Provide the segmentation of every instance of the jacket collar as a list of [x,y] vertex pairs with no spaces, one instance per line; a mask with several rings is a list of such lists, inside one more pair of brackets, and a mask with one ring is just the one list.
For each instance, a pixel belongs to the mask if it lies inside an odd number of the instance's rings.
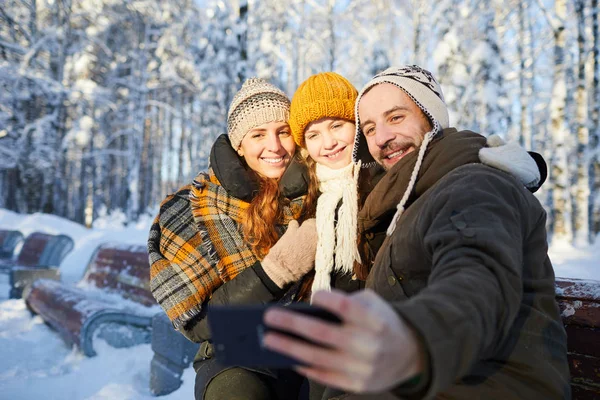
[[[406,205],[407,207],[431,187],[445,175],[454,169],[469,163],[479,163],[479,151],[486,143],[485,137],[470,131],[463,131],[459,132],[453,128],[446,128],[431,143],[425,154],[414,188]],[[380,180],[366,199],[363,207],[359,213],[359,229],[363,231],[372,229],[379,224],[389,220],[396,211],[396,206],[400,201],[409,183],[411,175],[416,163],[418,152],[414,151],[395,164]]]
[[[210,165],[222,186],[230,195],[243,201],[250,202],[259,191],[259,183],[256,174],[251,170],[247,166],[243,160],[232,147],[227,134],[223,134],[218,137],[213,146],[210,153]],[[279,182],[281,194],[287,198],[292,199],[306,194],[308,187],[308,174],[305,166],[295,156]]]

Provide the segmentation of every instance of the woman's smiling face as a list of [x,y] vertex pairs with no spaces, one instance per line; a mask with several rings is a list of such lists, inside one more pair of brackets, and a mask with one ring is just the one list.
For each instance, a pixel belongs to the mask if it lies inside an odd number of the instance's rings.
[[313,160],[318,163],[332,169],[340,169],[347,166],[351,162],[355,133],[355,123],[339,118],[323,118],[309,124],[305,130],[304,137],[307,151]]
[[289,125],[285,122],[270,122],[258,126],[250,130],[244,137],[238,150],[238,154],[243,157],[250,168],[262,176],[277,179],[282,176],[290,162],[295,152],[295,144],[291,134]]

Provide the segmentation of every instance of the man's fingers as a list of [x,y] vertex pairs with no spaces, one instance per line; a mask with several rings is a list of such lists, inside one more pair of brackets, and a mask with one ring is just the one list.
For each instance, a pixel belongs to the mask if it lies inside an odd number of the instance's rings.
[[346,354],[339,352],[334,349],[325,348],[321,346],[295,339],[280,333],[269,332],[265,335],[263,343],[269,349],[293,358],[311,367],[326,370],[339,371],[345,375],[354,376],[361,376],[366,375],[369,371],[369,366],[359,360],[349,358]]
[[320,291],[315,293],[312,298],[312,304],[323,308],[339,316],[345,322],[362,327],[369,330],[374,329],[376,331],[382,327],[385,321],[382,321],[378,314],[372,312],[373,303],[380,300],[376,294],[369,290],[360,291],[355,294],[351,295],[335,290],[330,291]]
[[349,338],[342,328],[342,325],[324,321],[318,318],[305,315],[282,308],[273,307],[265,312],[264,321],[268,326],[289,332],[300,336],[310,340],[316,343],[328,346],[342,345],[348,342]]

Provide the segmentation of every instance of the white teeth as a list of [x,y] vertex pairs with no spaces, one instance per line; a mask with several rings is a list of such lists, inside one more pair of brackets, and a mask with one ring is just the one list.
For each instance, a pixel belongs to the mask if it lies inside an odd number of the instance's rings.
[[403,154],[405,152],[404,150],[400,150],[400,151],[395,152],[385,157],[389,159],[390,159],[398,156]]
[[333,158],[340,154],[345,148],[344,148],[332,154],[327,155],[326,157],[331,158]]
[[281,158],[262,158],[262,160],[268,163],[275,164],[276,164],[282,161],[283,159],[283,157],[279,157]]

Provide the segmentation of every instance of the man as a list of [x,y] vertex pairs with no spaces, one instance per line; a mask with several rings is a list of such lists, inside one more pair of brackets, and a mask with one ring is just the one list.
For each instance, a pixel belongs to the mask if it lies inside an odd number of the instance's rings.
[[312,302],[339,315],[344,322],[339,326],[274,308],[264,315],[267,324],[305,337],[319,345],[313,345],[273,333],[266,335],[265,346],[303,361],[308,366],[297,369],[311,379],[353,393],[373,394],[346,398],[378,398],[519,399],[570,399],[569,373],[566,355],[566,336],[554,296],[554,274],[547,252],[544,209],[515,177],[479,163],[478,152],[485,144],[485,138],[472,132],[449,128],[448,113],[440,86],[430,73],[416,66],[391,68],[376,76],[363,88],[357,100],[357,151],[365,141],[371,156],[388,171],[368,197],[359,215],[361,229],[367,238],[386,230],[387,236],[379,248],[366,284],[370,290],[350,295],[337,292],[316,292]]

